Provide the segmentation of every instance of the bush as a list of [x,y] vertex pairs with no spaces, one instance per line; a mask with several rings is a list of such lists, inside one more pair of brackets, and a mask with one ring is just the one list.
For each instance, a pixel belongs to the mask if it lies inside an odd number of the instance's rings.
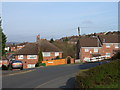
[[34,66],[37,67],[42,66],[46,66],[46,64],[44,63],[38,63]]
[[2,65],[2,70],[12,70],[12,66],[11,65],[5,66],[7,65]]
[[60,57],[58,56],[54,59],[60,59]]
[[120,59],[120,51],[116,53],[112,58],[113,59]]
[[114,84],[118,84],[116,83],[120,82],[120,77],[118,72],[120,69],[120,67],[118,67],[118,64],[120,64],[120,60],[115,60],[117,61],[112,61],[109,63],[105,64],[92,68],[87,71],[81,72],[76,76],[76,84],[78,88],[95,88],[99,86],[104,86],[104,87],[105,89],[106,87],[105,88],[106,85],[110,86],[108,85]]

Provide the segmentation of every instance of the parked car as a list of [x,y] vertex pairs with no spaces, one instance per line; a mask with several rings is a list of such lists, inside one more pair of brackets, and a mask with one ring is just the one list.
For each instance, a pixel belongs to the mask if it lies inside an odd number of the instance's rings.
[[9,67],[11,67],[13,69],[18,69],[23,70],[23,65],[22,61],[17,60],[14,60],[10,61]]

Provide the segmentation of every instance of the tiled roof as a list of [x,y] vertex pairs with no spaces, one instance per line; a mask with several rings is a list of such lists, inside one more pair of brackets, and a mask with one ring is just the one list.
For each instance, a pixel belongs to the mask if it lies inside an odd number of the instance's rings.
[[40,39],[39,41],[34,43],[30,43],[26,44],[26,46],[19,50],[15,52],[15,54],[19,54],[20,56],[20,54],[25,55],[29,55],[27,54],[32,55],[37,55],[39,50],[41,50],[43,52],[60,52],[61,50],[52,44],[47,41],[48,40]]
[[38,48],[36,43],[29,43],[27,44],[26,45],[26,46],[19,50],[14,53],[16,54],[28,55],[27,54],[33,55],[36,54],[34,55],[38,54]]
[[[98,47],[98,39],[95,37],[81,37],[79,42],[81,47]],[[114,35],[110,34],[112,35],[103,35],[99,36],[99,41],[100,39],[101,44],[104,43],[120,43],[120,36],[118,35]],[[99,46],[101,46],[100,43]]]
[[51,43],[44,39],[40,39],[38,43],[38,47],[42,50],[40,51],[47,52],[60,52],[61,50]]
[[100,36],[101,41],[104,43],[120,43],[120,35],[102,35],[104,36]]
[[83,47],[98,47],[98,43],[97,38],[94,38],[90,37],[92,38],[84,37],[82,38],[80,38],[80,46]]

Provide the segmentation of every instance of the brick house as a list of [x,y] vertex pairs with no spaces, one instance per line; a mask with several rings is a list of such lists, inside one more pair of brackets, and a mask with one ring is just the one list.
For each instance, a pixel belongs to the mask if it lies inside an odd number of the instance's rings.
[[14,52],[12,51],[16,51],[23,48],[28,42],[23,42],[25,43],[22,43],[14,45],[6,45],[5,50],[9,52],[9,51]]
[[54,45],[50,43],[46,40],[44,39],[40,39],[40,37],[38,34],[37,38],[37,42],[31,43],[26,44],[25,47],[24,47],[21,49],[15,52],[15,59],[17,60],[21,60],[23,62],[24,66],[24,68],[30,68],[35,67],[35,65],[38,61],[38,54],[39,50],[41,50],[43,55],[43,61],[55,59],[58,55],[60,59],[61,57],[62,59],[62,51]]
[[78,40],[77,47],[78,51],[77,53],[79,57],[82,62],[86,62],[89,61],[87,62],[91,61],[102,60],[105,58],[108,59],[106,58],[111,58],[117,50],[120,50],[120,43],[118,35],[105,35],[101,36],[87,37],[83,37],[79,39],[81,40]]

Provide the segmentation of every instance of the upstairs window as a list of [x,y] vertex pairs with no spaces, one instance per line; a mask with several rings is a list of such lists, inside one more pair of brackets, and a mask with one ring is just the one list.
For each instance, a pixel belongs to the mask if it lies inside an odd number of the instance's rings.
[[89,52],[89,49],[85,49],[85,52]]
[[55,52],[55,56],[59,56],[59,52]]
[[109,48],[110,48],[110,44],[106,44],[106,47]]
[[44,58],[45,57],[50,57],[50,55],[51,57],[50,52],[42,52]]
[[98,52],[98,48],[97,50],[95,47],[94,52]]
[[18,59],[23,59],[23,55],[18,55]]
[[27,59],[37,59],[37,55],[27,55]]

